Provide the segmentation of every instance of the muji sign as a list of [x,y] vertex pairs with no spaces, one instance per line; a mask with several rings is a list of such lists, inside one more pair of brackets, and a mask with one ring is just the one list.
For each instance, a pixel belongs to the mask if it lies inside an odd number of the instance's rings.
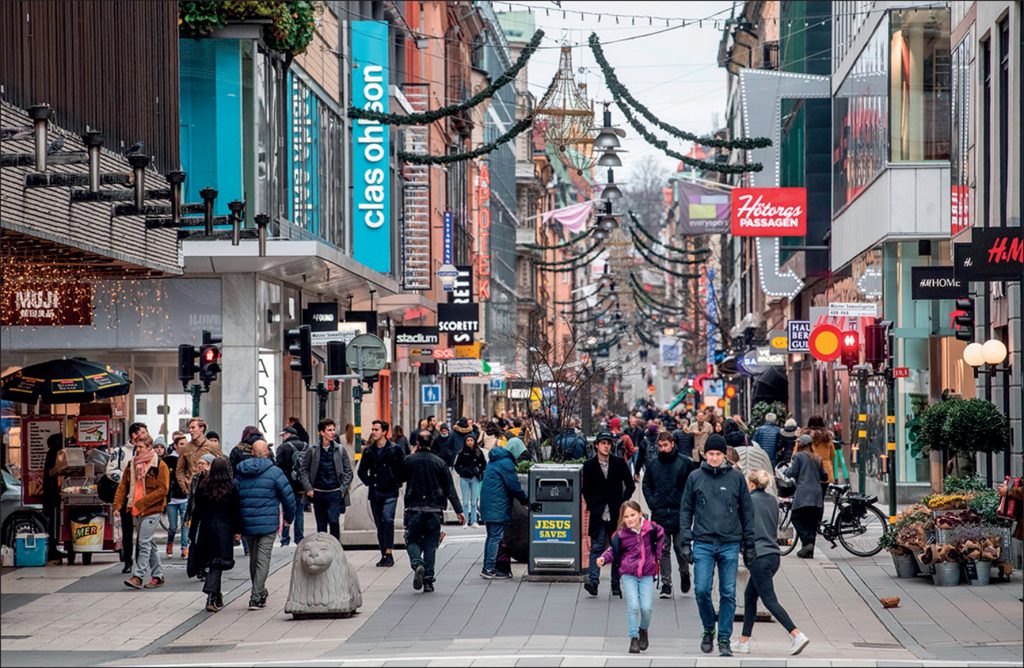
[[737,188],[732,191],[731,206],[731,231],[734,236],[763,237],[798,236],[806,236],[807,219],[806,188]]

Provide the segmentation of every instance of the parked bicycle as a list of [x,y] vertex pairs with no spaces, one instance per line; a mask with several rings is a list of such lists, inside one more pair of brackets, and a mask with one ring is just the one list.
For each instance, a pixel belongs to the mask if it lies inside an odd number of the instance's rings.
[[[887,530],[888,524],[885,514],[874,505],[878,497],[851,493],[849,484],[830,484],[827,490],[833,501],[832,517],[820,523],[817,533],[830,543],[833,549],[837,546],[837,540],[847,550],[855,556],[868,557],[877,554],[882,548],[881,539]],[[792,523],[792,498],[779,498],[780,511],[778,530],[778,541],[782,556],[787,555],[795,549],[798,539]]]

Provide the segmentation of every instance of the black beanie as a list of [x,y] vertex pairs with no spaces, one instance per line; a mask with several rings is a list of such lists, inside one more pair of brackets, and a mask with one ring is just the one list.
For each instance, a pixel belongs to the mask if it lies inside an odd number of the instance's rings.
[[705,444],[704,449],[705,453],[715,450],[723,453],[723,454],[727,453],[727,444],[725,439],[718,433],[709,435]]

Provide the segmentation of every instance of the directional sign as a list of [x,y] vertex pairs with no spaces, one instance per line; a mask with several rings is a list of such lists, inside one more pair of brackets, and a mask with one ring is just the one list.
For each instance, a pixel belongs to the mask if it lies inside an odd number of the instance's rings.
[[438,384],[429,384],[425,385],[421,385],[421,405],[433,405],[441,403],[441,386]]
[[375,335],[371,334],[361,334],[353,339],[346,347],[346,361],[349,368],[354,370],[364,378],[375,376],[382,370],[387,363],[387,351],[384,341]]
[[488,389],[492,391],[500,391],[505,389],[505,382],[500,378],[489,378]]

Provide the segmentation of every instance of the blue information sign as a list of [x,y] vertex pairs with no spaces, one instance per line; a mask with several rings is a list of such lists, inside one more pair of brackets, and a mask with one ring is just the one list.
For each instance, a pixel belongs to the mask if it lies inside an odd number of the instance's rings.
[[453,215],[451,211],[445,211],[443,219],[443,264],[448,265],[453,264],[453,241],[454,229]]
[[421,385],[421,405],[435,405],[441,403],[441,386],[438,384]]

